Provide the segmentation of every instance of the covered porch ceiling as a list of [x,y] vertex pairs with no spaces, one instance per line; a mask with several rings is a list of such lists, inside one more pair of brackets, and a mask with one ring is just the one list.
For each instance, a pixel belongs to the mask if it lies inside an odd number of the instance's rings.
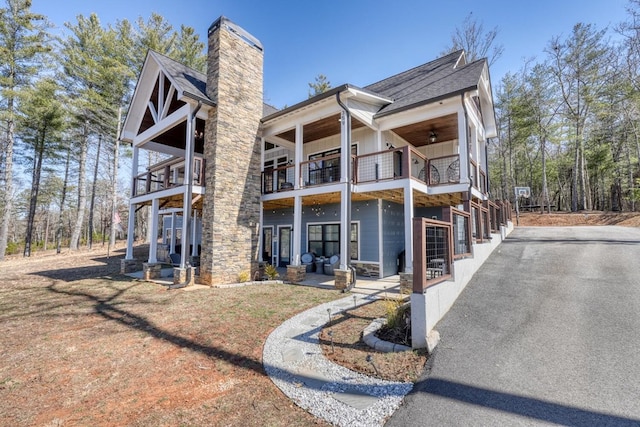
[[[436,136],[435,143],[444,141],[448,141],[458,139],[458,123],[457,114],[452,114],[445,116],[436,118],[392,129],[391,130],[415,147],[419,147],[433,143],[430,138],[433,131]],[[305,125],[303,128],[303,143],[307,143],[328,137],[340,134],[341,129],[340,124],[340,114],[335,114]],[[291,129],[276,135],[281,138],[295,144],[295,129]],[[362,122],[352,117],[351,122],[352,131],[365,126]]]
[[[434,195],[429,195],[414,190],[413,195],[414,203],[414,207],[426,207],[453,206],[462,204],[463,200],[463,193],[453,193]],[[370,201],[380,199],[400,204],[404,203],[404,189],[393,189],[389,190],[352,194],[352,201],[356,202],[363,201]],[[302,203],[303,207],[308,207],[316,205],[337,204],[341,202],[341,197],[339,192],[335,192],[302,197]],[[294,204],[294,198],[283,198],[285,199],[271,200],[263,203],[263,210],[273,210],[293,208]]]

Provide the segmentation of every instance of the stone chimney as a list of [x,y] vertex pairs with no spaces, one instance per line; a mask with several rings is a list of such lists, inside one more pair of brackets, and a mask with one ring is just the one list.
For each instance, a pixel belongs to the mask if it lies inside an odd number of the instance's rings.
[[263,48],[258,40],[225,17],[219,17],[208,30],[207,96],[218,105],[209,114],[205,129],[206,189],[202,218],[203,227],[200,275],[202,283],[213,284],[237,283],[239,274],[245,272],[253,278],[258,268],[259,252],[259,232],[261,185],[261,120],[263,112]]

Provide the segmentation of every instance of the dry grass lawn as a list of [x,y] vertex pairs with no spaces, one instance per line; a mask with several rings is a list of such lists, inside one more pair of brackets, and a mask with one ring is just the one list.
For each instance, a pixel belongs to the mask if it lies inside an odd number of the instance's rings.
[[120,254],[108,260],[100,250],[75,254],[37,256],[25,260],[18,258],[2,262],[3,280],[0,284],[0,425],[76,426],[118,425],[147,426],[260,425],[303,426],[324,424],[293,404],[272,383],[262,369],[262,345],[269,333],[286,319],[307,308],[343,296],[339,292],[284,285],[261,285],[230,289],[203,289],[192,291],[168,291],[164,286],[136,281],[118,274]]

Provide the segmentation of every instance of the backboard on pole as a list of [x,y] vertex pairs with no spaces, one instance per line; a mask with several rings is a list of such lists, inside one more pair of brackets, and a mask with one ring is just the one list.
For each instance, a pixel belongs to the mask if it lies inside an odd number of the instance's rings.
[[518,197],[530,198],[531,193],[530,191],[530,187],[515,187],[515,196]]

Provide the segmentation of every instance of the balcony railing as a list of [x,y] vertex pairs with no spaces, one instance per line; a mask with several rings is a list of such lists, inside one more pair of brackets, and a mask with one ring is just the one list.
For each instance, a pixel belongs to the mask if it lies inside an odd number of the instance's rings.
[[[459,154],[429,159],[413,148],[406,146],[352,157],[352,183],[359,184],[411,178],[432,186],[460,183],[460,166]],[[341,164],[341,156],[338,154],[300,163],[300,175],[298,179],[299,187],[303,188],[336,183],[341,181],[342,177]],[[262,193],[266,194],[292,190],[295,186],[295,165],[287,165],[276,168],[266,170],[262,172]]]
[[[151,167],[145,172],[134,177],[133,193],[132,197],[143,195],[183,185],[185,184],[185,162],[184,158],[174,158]],[[196,156],[193,161],[193,185],[204,186],[205,180],[205,160],[201,157]]]
[[276,168],[265,170],[262,174],[262,190],[263,194],[267,194],[282,191],[292,190],[294,186],[295,167],[292,165],[287,165]]
[[429,184],[433,186],[437,185],[454,184],[460,182],[460,158],[457,154],[455,155],[446,156],[430,159],[429,161],[430,179]]

